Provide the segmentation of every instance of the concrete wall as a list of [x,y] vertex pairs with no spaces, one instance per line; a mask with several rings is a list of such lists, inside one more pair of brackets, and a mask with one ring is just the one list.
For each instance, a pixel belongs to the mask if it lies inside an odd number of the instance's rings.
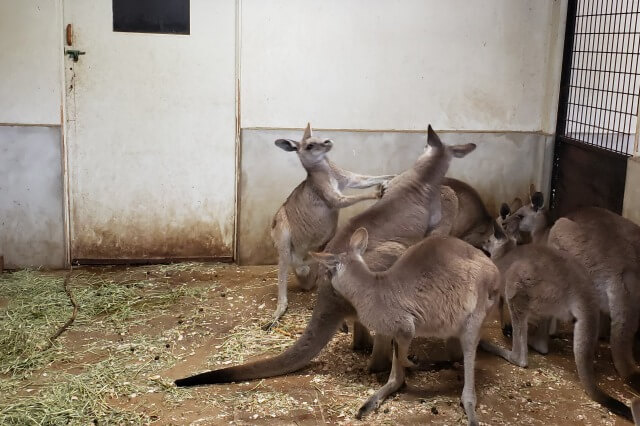
[[190,35],[180,35],[113,32],[112,0],[65,0],[64,21],[73,23],[75,35],[74,48],[88,52],[77,63],[67,60],[67,96],[67,115],[66,142],[68,147],[72,258],[82,261],[122,259],[207,258],[231,258],[233,254],[236,168],[236,47],[235,0],[191,0]]
[[[295,157],[276,149],[271,142],[277,137],[300,137],[298,129],[310,121],[316,128],[339,129],[324,132],[336,140],[334,159],[344,167],[367,173],[399,172],[410,165],[424,146],[423,131],[430,122],[437,129],[471,132],[445,134],[451,141],[477,140],[481,148],[471,158],[453,166],[450,174],[471,181],[482,193],[490,207],[525,190],[531,179],[541,184],[548,181],[550,159],[548,134],[554,130],[566,0],[495,0],[480,2],[421,0],[355,0],[351,2],[298,0],[242,0],[239,17],[242,154],[238,239],[240,260],[273,261],[268,234],[268,221],[290,190],[304,177]],[[0,0],[0,77],[0,124],[11,124],[0,136],[0,152],[10,152],[14,161],[3,161],[3,177],[14,182],[11,191],[0,181],[0,218],[7,218],[15,205],[36,206],[29,192],[38,187],[41,206],[31,208],[34,224],[43,223],[60,231],[48,233],[35,225],[32,236],[19,231],[18,224],[2,228],[0,252],[17,264],[63,266],[58,247],[64,247],[65,214],[61,166],[65,152],[60,136],[63,56],[62,51],[62,4],[83,7],[81,1]],[[222,54],[215,43],[221,43],[220,33],[211,30],[212,43],[204,42],[198,59]],[[69,164],[76,174],[101,168],[103,162],[82,163],[77,152]],[[111,50],[107,39],[95,39],[91,54],[104,56]],[[71,192],[70,206],[80,205],[84,194],[77,178],[76,193]],[[53,247],[44,258],[29,248],[46,245]],[[79,42],[96,29],[78,27]],[[209,22],[202,13],[192,16],[192,23]],[[211,118],[200,119],[203,109],[198,106],[194,120],[201,124]],[[225,49],[225,64],[232,62],[233,49]],[[168,159],[175,153],[167,148],[157,153]],[[95,229],[94,222],[85,222],[87,235]],[[365,206],[361,205],[345,211],[344,218]],[[212,77],[205,72],[199,82],[210,82]],[[78,64],[79,68],[89,64],[89,54]],[[103,17],[100,31],[108,31],[107,20]],[[233,12],[215,17],[233,20]],[[149,55],[149,49],[133,49],[141,55]],[[206,94],[214,105],[220,96]],[[48,176],[47,185],[37,179],[42,174]],[[190,39],[196,38],[198,25],[194,25]],[[224,46],[232,46],[226,30]],[[68,104],[74,115],[79,105]],[[167,98],[168,105],[182,101]],[[222,219],[230,226],[227,211]],[[223,83],[232,91],[233,81]],[[173,67],[184,61],[174,58]],[[221,218],[206,216],[212,223]]]
[[553,131],[562,46],[566,1],[536,0],[494,0],[481,2],[425,0],[388,1],[384,0],[323,1],[303,0],[242,0],[242,127],[299,128],[309,121],[317,128],[375,130],[422,130],[430,123],[437,129],[466,130]]
[[60,24],[61,14],[61,2],[56,0],[0,0],[0,124],[36,124],[61,125],[61,69],[63,57],[61,47],[62,28]]
[[[343,167],[363,173],[397,173],[409,167],[424,147],[424,129],[431,123],[451,143],[474,140],[480,147],[471,157],[453,164],[449,175],[468,181],[477,188],[492,211],[503,201],[525,195],[531,181],[548,190],[551,167],[552,138],[544,135],[554,132],[567,1],[525,1],[493,0],[484,2],[405,0],[396,1],[370,0],[316,2],[309,0],[242,0],[241,99],[242,135],[238,245],[238,257],[241,263],[268,263],[276,260],[269,235],[270,220],[287,195],[305,175],[295,156],[276,149],[272,141],[282,136],[298,139],[307,121],[337,142],[331,157]],[[342,211],[341,221],[365,207],[364,203]],[[469,132],[449,134],[447,130]]]
[[0,253],[4,254],[6,267],[11,268],[19,266],[36,266],[59,267],[65,264],[65,255],[62,200],[63,195],[59,128],[32,126],[28,127],[14,126],[0,126]]
[[623,211],[623,215],[640,225],[640,156],[629,158],[627,165],[627,173]]
[[64,223],[61,134],[62,48],[61,2],[48,0],[0,0],[0,153],[0,254],[4,254],[6,267],[33,266],[62,267],[66,259]]
[[[238,244],[238,261],[243,264],[267,264],[276,261],[276,255],[270,236],[270,226],[273,215],[294,187],[306,176],[295,153],[287,153],[274,146],[274,140],[278,138],[300,139],[301,131],[283,130],[243,130],[240,186]],[[448,175],[469,182],[477,189],[490,210],[495,214],[501,202],[510,200],[517,195],[522,197],[527,194],[529,184],[534,183],[539,187],[548,189],[553,145],[552,137],[534,133],[455,133],[441,132],[442,140],[449,144],[475,142],[479,147],[466,158],[453,161]],[[343,168],[365,174],[390,174],[399,173],[411,166],[423,150],[426,142],[426,134],[419,132],[383,132],[317,131],[318,136],[331,138],[335,143],[330,158]],[[367,207],[372,202],[364,202],[341,211],[341,222]]]

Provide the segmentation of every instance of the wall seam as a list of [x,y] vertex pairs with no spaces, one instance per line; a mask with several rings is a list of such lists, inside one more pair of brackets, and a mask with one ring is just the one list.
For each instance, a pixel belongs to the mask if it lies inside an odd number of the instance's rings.
[[[435,131],[440,133],[479,134],[483,133],[490,134],[500,133],[511,134],[537,134],[547,136],[551,136],[554,134],[538,130],[466,130],[444,129],[434,129]],[[327,132],[327,131],[344,132],[381,133],[385,132],[390,133],[426,133],[428,129],[361,129],[339,128],[326,128],[314,127],[313,130]],[[272,130],[297,131],[303,131],[305,128],[289,127],[242,127],[241,130],[257,131]]]
[[241,70],[241,55],[242,37],[241,26],[242,0],[235,0],[235,109],[236,107],[235,116],[235,174],[233,236],[232,249],[232,257],[236,262],[238,258],[238,253],[239,219],[240,211],[239,200],[241,165]]

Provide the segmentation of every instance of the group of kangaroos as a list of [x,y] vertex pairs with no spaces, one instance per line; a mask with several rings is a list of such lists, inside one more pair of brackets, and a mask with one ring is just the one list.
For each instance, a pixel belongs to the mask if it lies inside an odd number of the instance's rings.
[[[601,208],[583,208],[552,223],[544,206],[544,195],[531,188],[527,203],[516,199],[511,206],[503,204],[498,218],[492,218],[477,192],[468,184],[445,176],[453,158],[464,157],[476,149],[476,144],[447,145],[429,125],[426,148],[411,168],[398,175],[366,176],[343,170],[327,158],[334,142],[314,136],[308,124],[301,141],[278,139],[274,143],[283,150],[296,153],[307,174],[276,213],[270,230],[279,255],[278,300],[273,322],[277,322],[287,309],[287,275],[291,267],[302,289],[318,288],[316,305],[306,329],[294,345],[278,355],[237,366],[223,368],[176,380],[177,387],[241,381],[282,375],[302,369],[314,358],[346,321],[353,322],[353,348],[373,347],[368,367],[370,371],[391,371],[387,383],[367,399],[356,414],[358,420],[379,407],[386,397],[398,390],[405,382],[405,369],[416,366],[408,357],[411,341],[416,337],[444,337],[450,358],[457,359],[462,352],[464,383],[460,402],[471,425],[477,424],[474,373],[477,346],[521,367],[527,367],[528,346],[546,355],[553,321],[573,321],[573,349],[578,375],[587,395],[614,413],[640,424],[640,400],[634,399],[630,407],[598,388],[594,370],[594,360],[598,339],[609,333],[612,358],[617,372],[636,392],[640,391],[640,370],[633,357],[633,345],[640,318],[640,227],[625,218]],[[503,320],[503,332],[512,331],[511,351],[481,339],[481,328],[490,310],[497,306],[502,310],[506,303],[511,321]],[[364,200],[377,200],[374,204],[338,228],[338,210]],[[344,196],[343,189],[376,187],[365,195]],[[610,332],[599,323],[610,320]]]

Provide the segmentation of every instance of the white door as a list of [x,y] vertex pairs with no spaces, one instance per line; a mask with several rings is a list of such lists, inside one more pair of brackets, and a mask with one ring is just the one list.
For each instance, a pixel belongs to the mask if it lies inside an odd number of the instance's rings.
[[112,0],[64,0],[64,25],[71,24],[73,29],[73,49],[87,52],[76,61],[65,58],[66,92],[66,142],[68,161],[71,245],[71,259],[90,261],[129,259],[230,258],[233,254],[235,180],[235,0],[190,0],[190,35],[113,32]]

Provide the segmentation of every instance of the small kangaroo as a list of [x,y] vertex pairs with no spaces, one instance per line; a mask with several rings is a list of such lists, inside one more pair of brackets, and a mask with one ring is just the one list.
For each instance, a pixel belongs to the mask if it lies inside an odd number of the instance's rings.
[[358,419],[378,408],[384,399],[404,385],[406,367],[415,366],[408,358],[409,345],[414,337],[456,337],[460,339],[464,357],[464,388],[462,394],[462,403],[470,424],[477,425],[475,410],[476,402],[474,378],[475,356],[482,325],[486,315],[497,299],[500,286],[500,275],[497,268],[481,251],[454,237],[431,236],[408,249],[391,268],[383,272],[372,272],[362,258],[368,244],[368,234],[365,228],[358,228],[351,238],[348,251],[340,254],[326,253],[310,253],[329,270],[332,287],[354,306],[360,322],[378,335],[390,336],[393,340],[393,352],[392,367],[388,382],[365,402],[356,415]]
[[[381,199],[366,210],[352,217],[334,236],[325,247],[324,252],[339,253],[346,251],[353,232],[364,225],[369,229],[369,250],[375,251],[379,246],[392,244],[407,247],[423,239],[430,226],[434,226],[440,221],[440,185],[452,159],[464,157],[475,149],[476,144],[454,145],[445,145],[429,125],[427,135],[427,148],[411,168],[403,173],[404,177],[389,189]],[[357,319],[355,308],[334,290],[325,273],[318,273],[318,294],[312,316],[302,336],[289,348],[282,353],[265,359],[256,360],[240,365],[223,368],[176,380],[176,386],[192,386],[215,383],[224,383],[283,375],[303,368],[325,347],[345,319]]]
[[[528,343],[528,320],[542,320],[541,324],[548,324],[547,318],[553,317],[563,320],[575,319],[573,349],[579,377],[588,396],[613,412],[631,420],[631,410],[625,404],[603,392],[597,385],[593,366],[598,339],[599,308],[594,288],[590,278],[582,266],[568,255],[542,244],[517,245],[513,234],[506,235],[501,226],[496,223],[494,226],[495,232],[485,246],[502,275],[502,290],[510,311],[513,325],[513,347],[510,351],[481,340],[480,345],[484,350],[499,356],[520,367],[527,367]],[[540,353],[548,353],[548,329],[542,326],[537,331],[538,339],[534,341],[532,346]]]
[[640,317],[640,313],[637,307],[640,306],[640,227],[629,220],[605,209],[594,207],[582,208],[558,220],[550,228],[547,211],[543,208],[543,194],[538,192],[531,206],[524,206],[506,220],[519,221],[519,229],[530,231],[536,240],[546,241],[548,245],[568,254],[586,269],[596,290],[599,311],[611,317],[610,338],[612,357],[618,374],[628,382],[635,390],[640,391],[640,370],[636,364],[633,355],[633,341]]
[[377,185],[383,185],[392,179],[395,175],[375,176],[366,176],[353,173],[342,169],[329,160],[327,156],[333,145],[330,139],[320,139],[313,136],[309,123],[300,142],[287,139],[277,139],[275,145],[286,151],[296,153],[308,176],[292,192],[276,213],[272,223],[271,235],[279,254],[278,293],[277,308],[272,322],[267,327],[278,321],[287,309],[287,274],[292,265],[300,286],[306,290],[312,289],[316,281],[316,267],[307,263],[307,252],[321,250],[334,235],[337,227],[339,210],[361,201],[377,199],[382,195],[378,192],[362,195],[348,196],[341,194],[344,188],[365,188]]

